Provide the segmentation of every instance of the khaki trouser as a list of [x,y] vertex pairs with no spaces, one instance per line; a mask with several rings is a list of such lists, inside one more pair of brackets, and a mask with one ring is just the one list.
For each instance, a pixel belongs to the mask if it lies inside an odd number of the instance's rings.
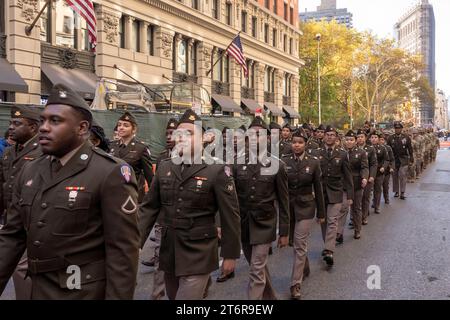
[[153,281],[152,300],[159,300],[165,296],[165,292],[164,273],[163,271],[159,270],[159,256],[161,241],[161,236],[162,228],[159,224],[155,224],[155,235],[156,245],[154,249],[155,265],[155,271]]
[[383,182],[383,195],[385,202],[388,202],[390,198],[389,193],[389,189],[391,174],[389,173],[390,174],[385,174]]
[[374,186],[374,182],[368,182],[363,192],[362,205],[362,220],[368,219],[370,207],[370,202],[372,193]]
[[406,165],[407,166],[402,166],[399,168],[396,167],[393,174],[393,192],[398,193],[398,192],[405,193],[406,191],[407,176],[408,166]]
[[270,274],[267,265],[271,243],[268,244],[256,245],[242,244],[242,248],[246,259],[250,265],[249,276],[250,279],[248,287],[248,300],[277,300],[276,294],[272,286]]
[[164,273],[165,283],[167,294],[170,300],[203,300],[204,295],[210,275],[211,274],[207,274],[197,275],[177,277],[172,274]]
[[354,197],[353,204],[349,207],[347,200],[347,194],[345,191],[344,194],[342,206],[338,219],[338,226],[337,233],[344,235],[345,226],[347,219],[348,212],[351,211],[351,217],[355,231],[361,231],[362,225],[362,205],[363,189],[359,189],[354,191]]
[[308,248],[308,241],[310,236],[310,232],[314,219],[310,219],[308,220],[303,220],[295,222],[294,235],[294,260],[292,273],[291,280],[291,287],[292,287],[298,284],[300,285],[302,284],[305,265],[306,264]]
[[379,213],[380,209],[381,198],[383,190],[384,174],[378,174],[375,180],[374,187],[374,203],[375,211]]
[[338,204],[327,204],[327,213],[326,222],[321,225],[322,229],[322,234],[324,242],[325,250],[333,252],[335,251],[336,241],[338,222],[338,217],[342,206],[342,202]]
[[15,289],[16,300],[31,300],[32,282],[30,277],[26,277],[28,268],[27,257],[27,253],[25,252],[18,264],[12,276]]

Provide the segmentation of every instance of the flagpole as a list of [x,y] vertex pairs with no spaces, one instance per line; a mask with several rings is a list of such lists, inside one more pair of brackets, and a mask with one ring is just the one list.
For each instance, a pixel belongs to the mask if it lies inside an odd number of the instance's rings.
[[31,25],[25,27],[25,32],[27,36],[31,36],[30,35],[35,25],[42,14],[48,6],[52,0],[47,0],[43,7],[36,18],[34,20]]
[[237,35],[234,37],[230,43],[222,53],[221,55],[212,66],[208,71],[206,74],[207,78],[211,72],[216,64],[221,60],[227,51],[228,49],[232,44],[235,39],[240,35],[241,31],[239,31]]

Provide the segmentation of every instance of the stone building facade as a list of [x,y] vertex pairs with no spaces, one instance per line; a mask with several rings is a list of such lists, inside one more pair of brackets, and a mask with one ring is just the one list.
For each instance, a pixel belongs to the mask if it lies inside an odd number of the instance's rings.
[[[1,100],[22,103],[40,104],[45,101],[52,84],[63,81],[72,86],[88,100],[93,100],[96,84],[99,79],[105,79],[129,82],[129,78],[113,67],[116,65],[138,80],[146,84],[161,84],[173,82],[194,82],[206,88],[212,97],[214,110],[231,115],[246,113],[254,114],[258,106],[264,109],[270,119],[280,123],[285,121],[298,122],[298,72],[303,63],[299,56],[298,2],[293,0],[126,0],[94,0],[97,23],[97,45],[94,52],[88,40],[86,22],[70,9],[64,0],[52,0],[30,35],[26,35],[25,30],[44,5],[47,0],[0,0],[2,19],[0,33],[1,45],[0,59],[5,60],[11,72],[15,72],[22,85],[19,91],[4,85],[0,78]],[[250,74],[247,79],[243,77],[241,67],[223,52],[239,31]]]

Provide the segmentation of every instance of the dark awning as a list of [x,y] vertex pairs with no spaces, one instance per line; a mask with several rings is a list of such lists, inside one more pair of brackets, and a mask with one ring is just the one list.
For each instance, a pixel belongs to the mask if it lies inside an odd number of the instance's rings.
[[221,107],[222,111],[229,112],[236,112],[241,113],[242,111],[238,104],[236,104],[232,98],[228,96],[213,94],[212,96],[212,100],[213,100]]
[[9,62],[5,58],[0,58],[0,90],[3,91],[17,92],[26,93],[28,92],[28,86],[26,83]]
[[78,69],[66,69],[61,67],[57,65],[42,63],[41,70],[53,85],[60,83],[65,85],[71,88],[77,92],[85,99],[94,99],[98,79],[95,74],[91,72]]
[[264,110],[255,100],[251,99],[242,99],[241,102],[245,107],[249,109],[249,111],[251,114],[255,114],[258,108],[261,109],[262,113],[265,114],[265,112]]
[[265,102],[264,105],[272,114],[274,116],[279,116],[284,117],[285,115],[282,110],[283,109],[270,102]]
[[300,119],[300,114],[295,109],[290,106],[283,106],[283,109],[287,114],[290,118],[295,119]]

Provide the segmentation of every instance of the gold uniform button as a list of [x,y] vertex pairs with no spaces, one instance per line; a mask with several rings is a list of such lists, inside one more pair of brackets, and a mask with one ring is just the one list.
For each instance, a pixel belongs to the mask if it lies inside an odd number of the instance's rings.
[[33,244],[34,246],[39,247],[40,247],[42,243],[39,241],[34,241]]
[[91,280],[92,278],[93,277],[89,274],[87,275],[86,276],[86,280]]
[[46,209],[48,207],[47,203],[42,203],[41,206],[42,209]]

